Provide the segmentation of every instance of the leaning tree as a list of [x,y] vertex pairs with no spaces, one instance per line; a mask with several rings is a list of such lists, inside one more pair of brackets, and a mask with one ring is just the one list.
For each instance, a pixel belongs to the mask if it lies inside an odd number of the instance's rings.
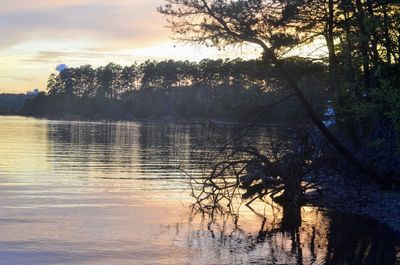
[[296,26],[290,26],[294,19],[298,19],[299,10],[309,4],[307,1],[259,0],[166,0],[166,4],[157,10],[168,17],[169,27],[175,34],[176,39],[178,40],[223,48],[230,45],[239,45],[249,43],[256,44],[262,49],[265,66],[274,68],[280,80],[288,86],[299,101],[312,122],[326,138],[331,145],[348,161],[364,173],[371,175],[364,166],[338,139],[323,123],[321,119],[301,89],[295,79],[287,69],[281,59],[282,52],[311,41],[317,35],[309,35],[314,32],[309,28],[315,25],[310,21],[308,30],[296,31]]

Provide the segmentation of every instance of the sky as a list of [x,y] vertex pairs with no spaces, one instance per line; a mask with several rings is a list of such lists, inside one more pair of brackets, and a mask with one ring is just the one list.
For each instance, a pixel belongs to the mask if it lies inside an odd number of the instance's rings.
[[0,93],[24,93],[35,88],[45,90],[48,76],[53,72],[58,64],[66,64],[71,67],[90,64],[95,67],[105,65],[110,62],[126,65],[151,59],[158,60],[169,59],[198,61],[204,58],[232,58],[249,56],[254,58],[254,53],[250,55],[239,48],[234,48],[221,52],[213,48],[208,48],[176,42],[171,38],[172,34],[166,27],[166,18],[157,12],[156,8],[164,3],[162,0],[0,0]]

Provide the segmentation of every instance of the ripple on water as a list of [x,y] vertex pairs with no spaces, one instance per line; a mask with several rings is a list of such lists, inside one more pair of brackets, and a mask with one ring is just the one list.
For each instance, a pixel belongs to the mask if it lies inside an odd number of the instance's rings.
[[[298,215],[302,218],[300,223],[293,222],[293,214],[275,205],[257,204],[254,212],[245,207],[241,207],[238,215],[223,213],[213,216],[195,215],[190,211],[191,199],[188,185],[180,166],[197,178],[203,176],[198,167],[206,152],[199,144],[208,131],[198,125],[126,122],[80,122],[52,121],[18,117],[0,117],[0,264],[114,264],[297,264],[388,264],[399,262],[399,242],[396,236],[368,220],[307,208],[299,209]],[[271,135],[270,131],[260,129],[259,137]]]

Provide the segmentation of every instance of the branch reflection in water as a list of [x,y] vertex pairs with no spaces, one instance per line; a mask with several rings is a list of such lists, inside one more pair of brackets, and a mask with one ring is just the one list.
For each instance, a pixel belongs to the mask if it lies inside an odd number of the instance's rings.
[[[200,126],[174,123],[88,122],[50,121],[19,117],[2,117],[0,126],[1,224],[0,264],[145,264],[298,264],[390,264],[398,264],[399,243],[393,233],[368,220],[307,207],[291,210],[266,201],[256,200],[252,205],[254,212],[236,196],[216,202],[203,200],[188,212],[193,200],[187,191],[187,181],[177,169],[178,165],[186,169],[190,175],[200,181],[205,172],[198,172],[209,149],[195,148],[209,132]],[[252,139],[267,139],[272,133],[260,129]],[[229,136],[231,130],[221,130],[220,143]]]
[[213,264],[217,259],[220,264],[397,264],[399,260],[399,250],[400,242],[384,227],[377,224],[371,220],[347,214],[338,213],[310,206],[298,207],[283,207],[270,200],[263,201],[259,200],[249,206],[244,204],[239,195],[217,201],[207,200],[197,201],[192,207],[189,227],[187,233],[186,247],[199,251],[194,264]]

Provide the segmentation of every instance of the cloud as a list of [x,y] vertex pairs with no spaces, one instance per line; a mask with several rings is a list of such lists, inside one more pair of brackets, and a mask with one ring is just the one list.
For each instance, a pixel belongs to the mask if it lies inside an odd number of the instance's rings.
[[[165,22],[163,17],[156,12],[156,7],[163,4],[163,0],[33,0],[0,0],[0,72],[4,76],[0,78],[0,92],[7,91],[23,91],[32,87],[45,87],[48,75],[53,71],[55,66],[64,62],[74,67],[83,64],[101,65],[111,61],[127,64],[135,60],[127,50],[150,46],[169,39],[170,32],[164,28]],[[28,76],[32,78],[24,78]]]
[[[156,12],[157,7],[164,4],[164,0],[14,0],[0,0],[0,71],[3,76],[22,77],[17,83],[16,78],[0,78],[0,92],[7,90],[24,91],[33,87],[39,87],[44,88],[49,74],[54,71],[54,66],[65,63],[72,67],[86,64],[91,64],[96,67],[111,62],[127,65],[135,61],[142,61],[146,59],[163,59],[167,58],[197,60],[206,57],[218,57],[217,51],[209,49],[202,49],[198,51],[192,47],[175,45],[170,40],[171,33],[166,27],[165,18]],[[228,57],[236,54],[229,52]],[[28,75],[32,78],[22,79]]]
[[[96,40],[104,46],[115,47],[125,47],[135,45],[145,45],[161,39],[168,39],[169,32],[164,27],[164,20],[161,15],[157,14],[156,9],[158,5],[163,4],[161,0],[146,1],[142,0],[130,1],[115,0],[108,3],[101,0],[93,1],[85,0],[65,1],[32,1],[25,6],[18,4],[11,4],[18,1],[10,1],[6,0],[11,6],[6,8],[7,12],[0,10],[0,28],[2,28],[2,33],[0,39],[0,48],[5,48],[26,41],[33,39],[42,39],[60,38],[71,39],[75,38]],[[2,2],[2,10],[4,5]]]
[[6,76],[2,75],[1,74],[0,79],[11,79],[17,81],[28,81],[32,79],[32,77],[26,77],[10,76]]
[[41,10],[54,8],[59,7],[64,7],[80,5],[85,4],[92,2],[91,0],[56,0],[58,1],[50,0],[37,0],[39,1],[21,0],[17,1],[13,0],[1,0],[2,7],[0,10],[0,14],[14,13],[18,12],[25,11]]

